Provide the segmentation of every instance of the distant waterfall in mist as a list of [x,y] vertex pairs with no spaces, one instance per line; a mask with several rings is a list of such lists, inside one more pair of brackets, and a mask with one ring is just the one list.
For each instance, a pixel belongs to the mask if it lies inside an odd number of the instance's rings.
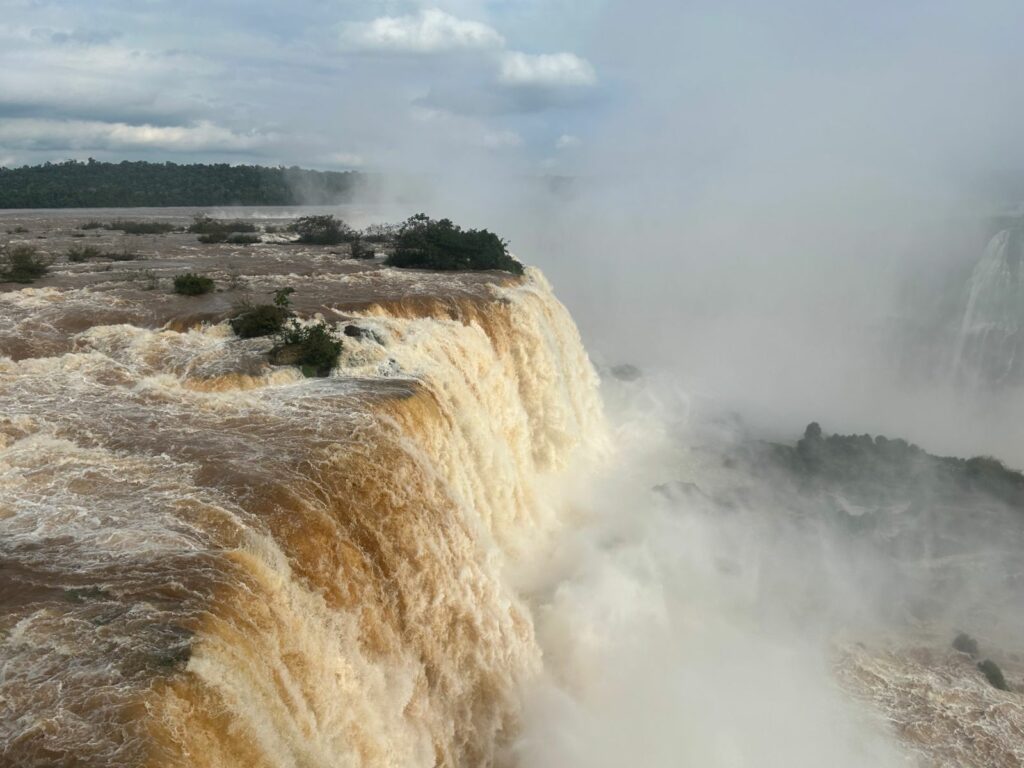
[[1024,384],[1024,273],[1021,262],[1024,255],[1024,231],[1020,224],[1015,224],[993,236],[973,271],[968,286],[968,295],[954,354],[954,371],[969,383],[987,385]]

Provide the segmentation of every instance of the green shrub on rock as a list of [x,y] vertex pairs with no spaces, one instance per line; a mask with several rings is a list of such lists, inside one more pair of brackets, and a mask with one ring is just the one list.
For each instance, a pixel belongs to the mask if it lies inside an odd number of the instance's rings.
[[34,247],[26,244],[16,244],[0,248],[0,282],[30,283],[46,274],[52,261],[49,257],[39,254]]
[[303,325],[293,320],[281,333],[280,342],[269,353],[270,362],[275,365],[298,365],[307,377],[317,376],[324,377],[328,375],[339,359],[343,344],[337,337],[331,327],[324,321],[309,325]]
[[138,235],[147,234],[163,235],[178,229],[177,225],[165,222],[117,220],[104,227],[105,229],[124,232],[126,234],[134,234]]
[[291,316],[291,312],[287,308],[271,305],[257,305],[244,307],[241,312],[229,321],[231,328],[238,337],[246,339],[272,335],[281,332],[285,323]]
[[189,273],[174,276],[173,284],[175,293],[190,296],[202,295],[211,292],[214,288],[214,282],[210,277]]
[[299,236],[297,241],[304,244],[325,245],[336,245],[351,239],[355,235],[350,227],[342,221],[330,215],[300,217],[293,223],[294,230]]
[[395,251],[386,259],[386,264],[397,267],[453,271],[458,270],[501,270],[517,275],[523,274],[524,267],[508,253],[506,242],[487,230],[464,230],[448,219],[432,220],[424,214],[418,214],[409,218],[402,226],[397,237]]
[[194,217],[193,222],[188,228],[188,233],[207,235],[222,235],[226,237],[233,233],[254,233],[258,231],[257,226],[250,222],[236,220],[232,221],[214,219],[204,214],[199,214]]
[[365,243],[358,235],[351,241],[350,248],[350,258],[360,260],[372,259],[376,256],[373,248]]
[[69,262],[80,263],[87,261],[89,259],[97,259],[102,257],[103,253],[100,248],[92,245],[73,245],[68,250],[66,254]]

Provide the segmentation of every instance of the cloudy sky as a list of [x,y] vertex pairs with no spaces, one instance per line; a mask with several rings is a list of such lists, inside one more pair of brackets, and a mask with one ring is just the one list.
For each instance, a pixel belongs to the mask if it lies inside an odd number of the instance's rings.
[[[1019,0],[305,0],[0,0],[0,166],[79,158],[265,163],[420,175],[435,197],[422,203],[396,182],[397,214],[421,210],[499,232],[525,261],[543,267],[583,329],[590,349],[642,364],[671,356],[680,371],[701,373],[700,387],[718,393],[754,384],[776,403],[791,392],[797,424],[819,417],[836,402],[865,404],[849,428],[866,429],[879,399],[865,395],[864,365],[851,373],[845,362],[861,360],[859,334],[903,310],[895,290],[905,273],[917,284],[941,262],[971,263],[981,245],[957,243],[970,228],[961,221],[1006,201],[975,181],[984,174],[1009,176],[1024,199],[1023,3]],[[537,175],[571,175],[571,194],[546,195]],[[808,414],[808,370],[821,375],[810,391],[829,402]]]
[[992,164],[979,145],[1015,152],[1021,94],[1012,79],[1024,63],[1018,40],[1024,13],[1018,0],[907,0],[897,3],[826,0],[644,0],[315,0],[228,2],[220,0],[0,0],[0,166],[84,157],[280,163],[332,168],[437,170],[450,161],[498,160],[514,172],[575,172],[598,165],[644,166],[693,176],[724,163],[785,162],[815,146],[825,154],[884,158],[885,162]]
[[231,3],[203,0],[86,2],[82,0],[2,0],[0,19],[0,164],[10,165],[76,157],[277,162],[327,168],[386,168],[407,164],[411,157],[435,158],[453,150],[517,158],[525,167],[551,168],[581,143],[588,127],[607,106],[613,88],[586,54],[600,2],[584,0],[460,0],[431,3],[354,0]]

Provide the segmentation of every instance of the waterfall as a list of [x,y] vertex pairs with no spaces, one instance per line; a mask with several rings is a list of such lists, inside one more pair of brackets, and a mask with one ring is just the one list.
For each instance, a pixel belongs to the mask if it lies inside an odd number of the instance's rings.
[[1024,380],[1024,278],[1021,267],[1022,251],[1021,230],[1015,226],[996,233],[989,242],[982,257],[974,268],[968,286],[967,300],[954,352],[954,371],[971,383],[987,385],[1012,384]]
[[[0,678],[0,754],[8,765],[410,766],[494,764],[518,730],[521,688],[542,666],[531,616],[507,574],[517,560],[543,548],[572,511],[552,488],[560,477],[599,461],[607,443],[597,380],[571,318],[538,271],[473,292],[371,302],[351,317],[366,333],[346,340],[341,363],[328,379],[305,379],[291,369],[269,369],[261,362],[266,340],[236,341],[224,323],[154,330],[129,323],[96,326],[73,334],[69,350],[46,357],[0,360],[0,550],[9,607],[0,630],[4,674]],[[101,299],[87,289],[4,294],[7,304],[35,303],[35,318]]]

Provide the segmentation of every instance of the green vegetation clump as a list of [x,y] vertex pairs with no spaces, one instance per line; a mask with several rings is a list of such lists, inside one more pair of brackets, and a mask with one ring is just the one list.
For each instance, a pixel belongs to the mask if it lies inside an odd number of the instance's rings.
[[280,333],[280,343],[273,348],[270,353],[271,362],[278,365],[298,365],[307,377],[317,376],[322,377],[327,376],[338,361],[342,348],[342,342],[335,334],[332,328],[324,321],[308,325],[303,325],[293,319]]
[[373,248],[365,243],[361,237],[357,236],[350,242],[350,257],[354,259],[372,259],[376,256]]
[[121,252],[110,251],[103,253],[101,257],[114,261],[132,261],[140,259],[140,255],[125,248]]
[[824,435],[820,426],[815,422],[808,425],[802,438],[795,447],[772,445],[773,462],[788,472],[805,488],[839,491],[849,498],[875,501],[888,499],[894,503],[937,496],[947,499],[963,499],[984,496],[1015,508],[1024,509],[1024,474],[1008,468],[992,457],[961,458],[932,456],[919,447],[904,440],[868,435]]
[[194,234],[209,235],[223,235],[225,238],[232,233],[254,233],[258,231],[256,225],[250,222],[235,220],[222,220],[214,219],[204,214],[197,214],[187,231]]
[[134,234],[138,235],[147,234],[156,234],[160,235],[169,233],[179,228],[176,225],[165,222],[116,220],[103,228],[110,230],[117,231],[121,231],[127,234]]
[[80,229],[84,230],[105,229],[110,228],[102,222],[95,220],[91,220],[81,225]]
[[351,201],[363,176],[354,172],[323,172],[292,168],[215,164],[189,164],[138,162],[106,163],[90,159],[86,162],[70,161],[17,168],[0,168],[0,208],[52,208],[198,206],[206,207],[234,205],[329,205]]
[[185,273],[174,277],[173,286],[174,292],[178,294],[192,296],[201,295],[211,292],[214,288],[214,281],[209,277],[192,273]]
[[330,215],[301,217],[293,223],[294,231],[299,234],[298,242],[305,244],[326,245],[336,245],[352,239],[355,235],[352,229],[342,221]]
[[286,321],[293,316],[290,307],[290,295],[295,292],[293,288],[285,287],[274,292],[273,304],[257,305],[243,304],[238,313],[229,322],[235,334],[241,338],[251,338],[271,335],[282,332]]
[[257,305],[255,306],[244,306],[238,314],[230,320],[230,325],[235,334],[240,338],[246,339],[267,336],[281,332],[287,319],[291,317],[291,313],[286,309],[272,305]]
[[236,233],[227,237],[226,243],[237,245],[244,245],[257,244],[261,242],[259,235],[240,233]]
[[46,274],[52,261],[49,257],[39,254],[33,246],[22,244],[10,245],[0,249],[0,282],[30,283]]
[[458,270],[501,270],[517,275],[523,274],[523,266],[508,253],[506,242],[487,230],[463,230],[449,219],[433,220],[421,213],[411,217],[402,225],[396,240],[395,251],[385,260],[388,265],[403,268],[414,268],[453,271]]
[[66,255],[69,262],[78,263],[84,262],[90,259],[97,259],[102,257],[103,253],[100,248],[92,245],[73,245],[67,250]]
[[66,255],[69,262],[79,263],[84,262],[90,259],[106,259],[112,261],[133,261],[142,258],[139,254],[125,248],[120,251],[103,251],[96,246],[90,245],[76,245],[71,246],[67,251]]
[[[234,331],[243,338],[278,333],[278,341],[268,354],[270,362],[275,365],[295,365],[301,368],[305,376],[327,376],[336,364],[342,349],[342,342],[324,320],[308,325],[303,325],[295,319],[290,309],[293,288],[285,287],[274,292],[273,304],[249,308],[230,322]],[[277,325],[273,330],[267,331],[272,325]]]
[[401,225],[389,224],[373,224],[366,227],[361,234],[362,239],[371,243],[384,243],[389,242],[395,239],[400,231]]

